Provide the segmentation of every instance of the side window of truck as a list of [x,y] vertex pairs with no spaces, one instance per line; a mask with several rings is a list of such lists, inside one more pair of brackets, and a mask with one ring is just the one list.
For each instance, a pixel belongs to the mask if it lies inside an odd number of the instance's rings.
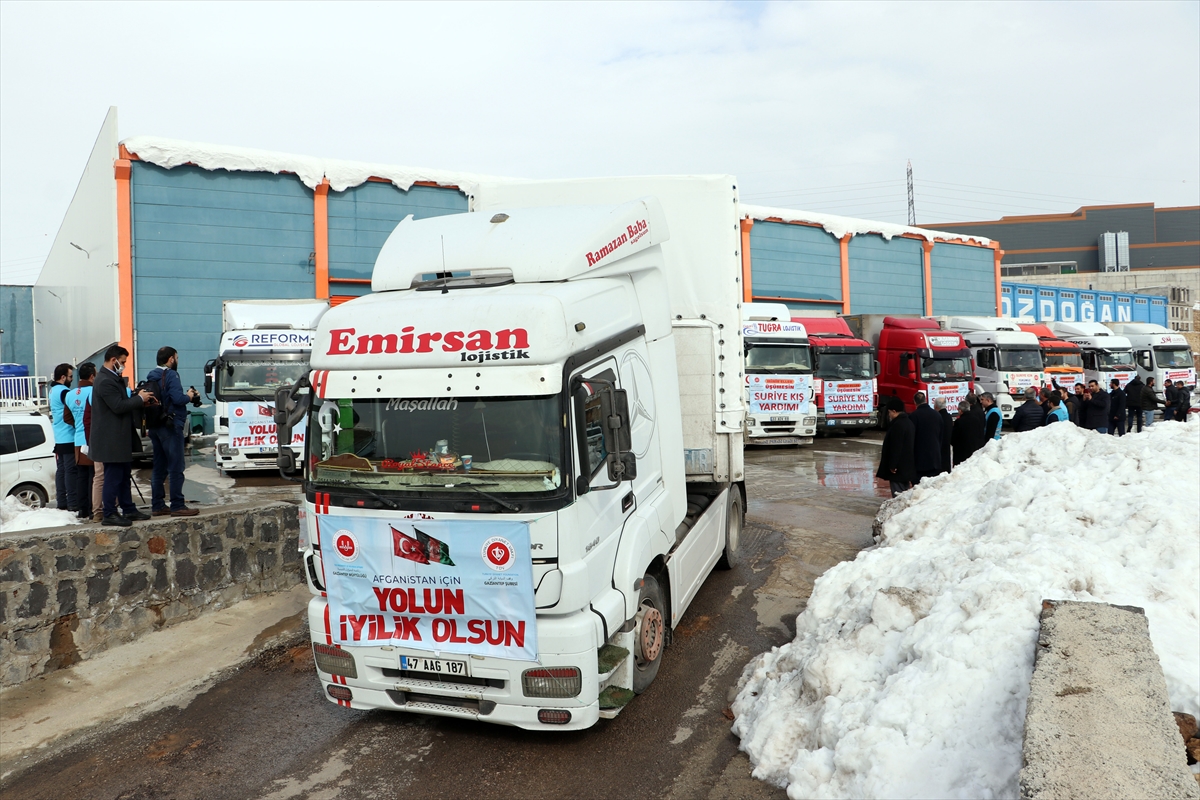
[[1147,350],[1142,350],[1137,353],[1139,366],[1146,370],[1151,370],[1153,367],[1151,356],[1151,351]]
[[1082,357],[1084,368],[1090,370],[1096,370],[1096,357],[1094,353],[1089,352],[1085,352]]

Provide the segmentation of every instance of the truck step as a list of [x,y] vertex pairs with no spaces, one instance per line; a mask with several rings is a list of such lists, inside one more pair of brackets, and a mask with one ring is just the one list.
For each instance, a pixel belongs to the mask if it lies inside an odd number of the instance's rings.
[[599,695],[599,703],[601,711],[621,708],[628,704],[636,695],[632,690],[620,687],[610,685],[603,690]]
[[629,656],[630,652],[628,649],[610,644],[606,644],[597,650],[598,663],[598,674],[602,676],[609,674]]

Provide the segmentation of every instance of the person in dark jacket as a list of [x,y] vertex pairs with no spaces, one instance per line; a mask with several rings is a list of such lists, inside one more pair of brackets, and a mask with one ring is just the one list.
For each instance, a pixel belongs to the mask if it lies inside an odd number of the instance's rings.
[[1090,380],[1084,394],[1084,398],[1081,410],[1081,415],[1085,421],[1083,427],[1106,435],[1109,415],[1109,396],[1099,385],[1096,380]]
[[[132,395],[128,394],[122,376],[129,353],[124,347],[114,344],[106,352],[103,367],[98,372],[93,387],[91,422],[90,457],[104,464],[103,515],[101,524],[128,527],[136,520],[150,519],[150,516],[138,510],[132,501],[131,482],[132,445],[135,428],[135,416],[140,414],[145,404],[152,400],[152,395],[144,390]],[[118,504],[122,513],[118,514]]]
[[947,410],[945,399],[938,397],[933,404],[942,424],[941,441],[941,473],[951,472],[952,467],[952,443],[954,419]]
[[1172,382],[1168,380],[1164,382],[1161,394],[1163,399],[1162,406],[1162,418],[1164,422],[1173,420],[1178,406],[1178,401],[1177,392]]
[[912,421],[904,411],[904,404],[899,398],[891,397],[885,412],[888,416],[889,424],[881,450],[880,465],[875,476],[889,482],[891,493],[893,497],[910,488],[915,477],[914,447],[915,431]]
[[1109,410],[1108,431],[1110,435],[1123,436],[1125,432],[1126,406],[1127,400],[1126,393],[1122,390],[1119,379],[1112,379],[1110,383],[1109,398],[1110,406]]
[[915,410],[910,416],[915,432],[914,456],[916,475],[914,483],[919,484],[922,479],[935,476],[941,472],[941,450],[942,422],[936,411],[928,405],[926,393],[918,391],[914,395]]
[[1141,407],[1143,390],[1145,386],[1140,377],[1136,375],[1125,387],[1126,407],[1126,431],[1132,433],[1136,424],[1137,432],[1141,432],[1143,427],[1142,411]]
[[1048,399],[1048,403],[1050,410],[1045,419],[1045,425],[1049,425],[1058,422],[1064,422],[1068,421],[1067,411],[1062,407],[1062,401],[1060,396],[1052,393]]
[[986,443],[984,432],[985,424],[982,415],[975,413],[972,407],[965,401],[959,404],[959,418],[954,421],[953,430],[951,436],[953,460],[954,467],[961,464]]
[[1086,427],[1086,421],[1085,398],[1086,388],[1084,384],[1080,383],[1076,383],[1074,387],[1074,399],[1076,407],[1075,420],[1076,425],[1080,427]]
[[1177,380],[1175,383],[1178,403],[1174,417],[1176,421],[1186,422],[1191,405],[1191,393],[1182,380]]
[[995,402],[994,396],[989,392],[984,392],[980,397],[981,404],[985,411],[985,430],[984,445],[987,441],[1000,439],[1003,422],[1002,414]]
[[[153,466],[151,483],[152,497],[152,515],[157,516],[195,516],[199,511],[186,507],[183,490],[184,476],[184,448],[185,426],[189,418],[188,405],[200,403],[198,393],[193,389],[184,392],[178,373],[178,353],[174,347],[165,346],[159,349],[157,355],[158,366],[147,374],[147,382],[157,386],[166,417],[164,425],[149,429],[153,450]],[[166,502],[165,484],[169,475],[170,507]]]
[[1146,427],[1151,427],[1154,423],[1153,417],[1155,410],[1161,407],[1160,397],[1156,389],[1154,377],[1147,377],[1141,398],[1141,406]]
[[1016,432],[1030,431],[1043,426],[1045,415],[1041,405],[1039,404],[1037,390],[1031,387],[1025,390],[1025,402],[1015,411],[1011,422]]
[[1078,407],[1074,396],[1063,386],[1059,391],[1061,401],[1060,406],[1066,410],[1069,422],[1073,424],[1077,424],[1078,414]]

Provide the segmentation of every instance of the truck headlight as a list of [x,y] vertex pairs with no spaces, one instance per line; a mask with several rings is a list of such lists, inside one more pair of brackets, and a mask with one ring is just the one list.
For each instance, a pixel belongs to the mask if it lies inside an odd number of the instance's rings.
[[752,417],[747,417],[747,426],[752,427],[756,425],[756,420]]
[[812,426],[816,424],[817,420],[816,416],[809,416],[804,418],[803,423],[806,426]]
[[318,669],[329,674],[343,676],[349,678],[357,678],[356,666],[352,654],[336,645],[313,643],[313,647],[315,662]]
[[236,451],[232,451],[229,445],[223,443],[218,445],[217,450],[219,455],[224,456],[229,456],[235,454]]
[[582,690],[581,671],[578,667],[544,667],[523,671],[522,676],[523,694],[527,697],[554,698],[566,698],[578,696]]

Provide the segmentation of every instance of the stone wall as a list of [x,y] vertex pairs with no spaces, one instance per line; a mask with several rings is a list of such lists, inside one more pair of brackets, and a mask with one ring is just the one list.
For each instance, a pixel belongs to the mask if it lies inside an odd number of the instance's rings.
[[0,535],[0,686],[9,686],[70,665],[117,644],[133,640],[143,634],[257,594],[289,588],[304,580],[298,551],[298,507],[285,503],[228,506],[190,518],[157,518],[126,529],[85,525]]

